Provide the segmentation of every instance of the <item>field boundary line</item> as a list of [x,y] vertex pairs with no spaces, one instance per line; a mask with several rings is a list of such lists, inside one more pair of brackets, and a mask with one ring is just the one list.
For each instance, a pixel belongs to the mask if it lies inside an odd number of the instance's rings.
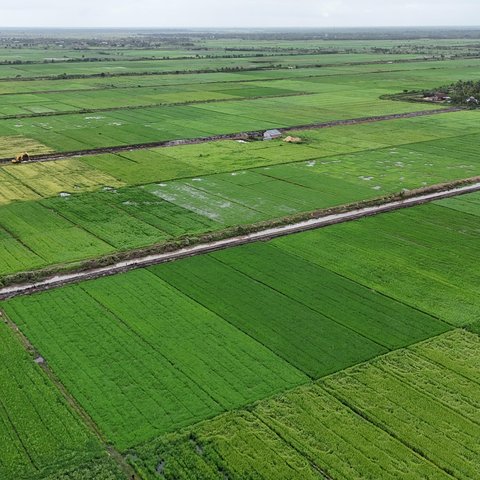
[[[200,144],[226,140],[244,140],[247,138],[255,138],[262,136],[266,129],[260,130],[248,131],[199,137],[187,139],[167,140],[150,142],[138,144],[121,145],[72,151],[32,155],[28,161],[22,162],[22,164],[60,160],[75,157],[91,156],[101,154],[113,153],[154,148],[163,148],[174,147],[184,145]],[[309,130],[377,122],[434,115],[444,114],[462,111],[463,107],[451,107],[447,108],[442,108],[376,116],[362,117],[299,125],[294,125],[275,128],[281,132]],[[0,165],[11,163],[12,157],[4,157],[0,159]]]
[[16,296],[59,287],[63,285],[115,274],[138,268],[159,264],[196,255],[204,254],[236,246],[259,241],[266,241],[278,237],[364,218],[378,214],[415,206],[437,200],[480,191],[480,177],[474,177],[462,185],[447,189],[431,188],[428,193],[422,192],[405,198],[401,198],[391,201],[386,200],[379,204],[352,209],[338,213],[328,214],[293,223],[273,227],[269,227],[249,233],[184,247],[169,252],[155,253],[115,262],[109,265],[75,272],[54,275],[38,281],[8,286],[0,289],[0,300]]

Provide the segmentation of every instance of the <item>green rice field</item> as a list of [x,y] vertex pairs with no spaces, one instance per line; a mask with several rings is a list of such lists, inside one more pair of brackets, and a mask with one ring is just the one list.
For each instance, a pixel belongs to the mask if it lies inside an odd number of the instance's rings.
[[[305,144],[287,144],[281,141],[244,143],[227,141],[90,156],[48,162],[3,166],[0,171],[1,212],[0,231],[5,240],[0,258],[0,274],[5,275],[83,260],[122,251],[160,244],[189,235],[197,235],[239,225],[248,225],[310,211],[376,198],[383,195],[473,176],[478,173],[478,161],[474,145],[478,136],[475,125],[476,112],[459,112],[441,116],[393,120],[375,123],[293,132],[305,139]],[[33,214],[35,221],[27,221]]]
[[[44,288],[38,282],[51,275],[110,265],[121,260],[223,238],[336,211],[355,209],[366,202],[380,204],[409,192],[475,182],[479,174],[479,109],[451,108],[449,101],[420,100],[454,82],[479,80],[479,29],[436,29],[363,31],[301,32],[104,31],[0,32],[0,288],[28,282],[31,289],[0,301],[0,480],[436,480],[480,478],[480,299],[478,260],[480,252],[480,192],[470,193],[311,230],[100,276]],[[265,129],[283,129],[279,139],[262,141]],[[10,160],[26,151],[33,161],[12,164]],[[286,136],[299,137],[300,143],[284,142]]]

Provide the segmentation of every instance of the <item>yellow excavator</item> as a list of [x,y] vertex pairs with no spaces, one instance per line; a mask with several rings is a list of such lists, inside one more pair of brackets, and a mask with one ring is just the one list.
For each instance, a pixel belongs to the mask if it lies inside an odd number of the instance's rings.
[[28,159],[30,158],[28,153],[26,152],[25,152],[18,154],[13,160],[12,158],[12,163],[17,164],[26,161],[30,160]]

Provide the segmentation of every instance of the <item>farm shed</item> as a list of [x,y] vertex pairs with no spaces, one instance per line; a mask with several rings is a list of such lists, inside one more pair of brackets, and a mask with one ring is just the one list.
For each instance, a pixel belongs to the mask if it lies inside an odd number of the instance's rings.
[[281,133],[279,130],[275,129],[271,130],[269,130],[265,131],[263,136],[264,138],[264,140],[270,140],[280,138],[282,134]]

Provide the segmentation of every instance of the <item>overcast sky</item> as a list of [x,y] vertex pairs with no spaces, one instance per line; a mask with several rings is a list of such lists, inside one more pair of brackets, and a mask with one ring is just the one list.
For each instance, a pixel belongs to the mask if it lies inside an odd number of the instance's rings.
[[23,26],[56,27],[240,27],[329,27],[354,26],[400,26],[473,25],[480,24],[480,0],[0,0],[0,26],[7,27]]

